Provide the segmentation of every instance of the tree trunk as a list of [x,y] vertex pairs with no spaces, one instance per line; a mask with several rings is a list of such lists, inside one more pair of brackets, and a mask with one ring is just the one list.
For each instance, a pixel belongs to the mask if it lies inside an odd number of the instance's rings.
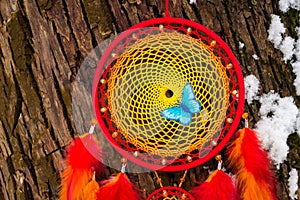
[[[102,41],[144,20],[164,16],[165,4],[162,0],[21,0],[0,0],[0,88],[1,92],[0,105],[0,199],[10,200],[19,199],[57,199],[58,195],[59,175],[64,168],[65,148],[76,134],[87,131],[90,121],[93,117],[93,111],[82,114],[82,125],[79,129],[72,113],[72,100],[71,91],[74,85],[76,75],[87,54]],[[281,53],[267,40],[271,14],[280,14],[277,1],[265,0],[261,1],[245,0],[240,1],[220,0],[213,1],[197,0],[196,4],[190,5],[188,0],[175,0],[170,2],[169,10],[171,16],[189,19],[203,24],[218,34],[231,48],[240,62],[244,75],[254,74],[261,82],[261,92],[266,92],[274,90],[283,96],[293,96],[298,107],[300,107],[300,99],[296,94],[293,84],[294,77],[291,67],[283,62]],[[288,199],[288,172],[292,167],[299,169],[300,158],[299,154],[300,140],[295,133],[288,160],[276,172],[279,181],[278,194],[279,199]],[[142,190],[144,198],[158,187],[153,174],[148,172],[141,174],[129,174],[129,178]],[[190,190],[194,185],[194,181],[201,181],[207,176],[208,172],[202,165],[188,171],[187,178],[183,185],[186,190]],[[174,173],[159,173],[165,185],[172,185],[178,182],[183,172]],[[246,109],[251,114],[250,127],[259,120],[258,113],[259,105],[257,101],[253,106],[246,105]],[[289,16],[285,16],[286,22],[291,22],[300,14],[295,12]],[[295,35],[293,23],[288,23],[290,34]],[[116,172],[108,167],[104,177]],[[239,50],[239,40],[245,44],[245,48]],[[260,59],[255,61],[252,57],[255,53]]]

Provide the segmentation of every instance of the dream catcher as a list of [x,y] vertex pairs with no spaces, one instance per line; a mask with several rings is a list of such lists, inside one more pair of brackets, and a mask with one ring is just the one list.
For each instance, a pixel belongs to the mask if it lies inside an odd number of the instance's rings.
[[[247,115],[243,113],[244,101],[244,89],[242,73],[237,60],[232,52],[225,42],[213,32],[200,24],[184,19],[170,17],[168,11],[168,1],[166,1],[166,10],[164,18],[153,19],[139,23],[115,38],[105,51],[100,60],[95,74],[93,86],[93,104],[99,126],[104,135],[112,145],[123,157],[120,173],[112,179],[98,183],[95,176],[101,160],[99,144],[92,135],[94,122],[89,133],[75,140],[74,145],[70,147],[68,160],[69,166],[63,174],[63,185],[60,199],[139,199],[135,186],[130,181],[126,175],[126,159],[142,167],[153,170],[161,187],[153,192],[147,199],[151,200],[204,199],[276,199],[274,179],[269,167],[270,164],[266,154],[261,148],[255,132],[247,128]],[[188,169],[201,165],[214,157],[218,160],[217,169],[202,183],[189,193],[181,187]],[[182,170],[186,170],[178,187],[168,186],[163,186],[157,172],[173,172]],[[222,170],[222,158],[218,153],[228,144],[230,144],[228,150],[229,165],[237,175],[235,181]],[[84,166],[72,161],[73,150],[80,153],[86,158]],[[243,115],[246,127],[238,132],[234,137],[234,141],[229,143]]]

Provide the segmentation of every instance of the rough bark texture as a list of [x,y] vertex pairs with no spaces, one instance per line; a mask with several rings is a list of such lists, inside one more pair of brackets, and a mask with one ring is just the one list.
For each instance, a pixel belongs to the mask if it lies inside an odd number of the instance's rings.
[[[140,21],[163,16],[166,4],[161,0],[4,0],[0,0],[0,6],[0,149],[0,199],[12,200],[19,199],[57,199],[59,181],[59,174],[65,166],[64,162],[65,148],[76,134],[83,130],[76,130],[72,113],[71,92],[76,74],[86,55],[103,40],[123,31]],[[299,13],[294,11],[287,15],[279,12],[278,2],[269,0],[258,1],[250,0],[235,1],[227,0],[197,0],[196,4],[190,5],[188,0],[175,0],[170,2],[169,8],[171,16],[186,18],[200,23],[211,29],[223,38],[235,53],[241,65],[244,75],[254,74],[261,82],[261,93],[274,90],[284,96],[293,96],[298,107],[300,107],[300,98],[296,96],[295,89],[293,85],[294,76],[291,66],[286,64],[281,60],[282,56],[267,39],[271,14],[279,14],[289,26],[289,34],[295,36],[294,28],[299,21]],[[279,199],[289,199],[287,180],[291,167],[300,169],[300,140],[296,134],[292,134],[287,142],[291,147],[290,153],[287,160],[276,173],[279,179],[278,195]],[[143,174],[129,174],[130,179],[142,190],[144,197],[153,191],[158,186],[152,173]],[[201,181],[207,176],[207,170],[200,166],[189,171],[183,187],[188,190],[194,185],[194,180]],[[176,173],[160,173],[164,185],[172,185],[178,182],[183,172]],[[255,102],[252,106],[245,105],[251,116],[250,127],[259,119],[258,115],[259,103]],[[88,122],[92,117],[92,112],[87,114],[87,126],[81,129],[87,129]],[[239,40],[246,45],[241,51],[239,48]],[[105,177],[115,172],[111,169],[107,169]],[[255,61],[252,57],[254,53],[261,59]]]

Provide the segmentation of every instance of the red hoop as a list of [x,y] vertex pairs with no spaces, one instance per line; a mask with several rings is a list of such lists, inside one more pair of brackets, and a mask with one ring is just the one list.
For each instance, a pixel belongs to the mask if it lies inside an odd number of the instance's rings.
[[[122,33],[112,42],[103,55],[98,65],[95,75],[93,85],[93,102],[96,116],[100,126],[104,134],[117,151],[130,160],[143,167],[150,169],[164,171],[177,171],[192,168],[202,164],[208,161],[221,151],[234,133],[237,128],[243,112],[244,100],[244,85],[242,73],[237,60],[227,44],[217,35],[212,31],[200,24],[184,19],[178,18],[167,17],[163,18],[153,19],[142,22],[132,27],[128,30]],[[212,48],[213,52],[219,57],[220,57],[224,66],[228,66],[227,74],[230,78],[230,89],[232,93],[230,104],[224,120],[224,125],[220,133],[216,139],[217,145],[212,148],[212,144],[207,144],[211,150],[209,152],[205,152],[203,157],[199,157],[199,152],[179,158],[166,166],[160,161],[164,158],[158,158],[152,155],[144,155],[144,157],[140,157],[134,154],[140,150],[126,142],[114,137],[114,125],[109,121],[110,117],[108,113],[99,111],[107,104],[103,96],[106,92],[105,84],[101,83],[101,78],[106,77],[108,73],[105,69],[113,63],[114,59],[113,54],[117,51],[121,52],[124,47],[134,40],[131,36],[136,30],[148,27],[158,27],[162,24],[166,29],[170,29],[185,34],[190,33],[188,34],[196,38],[200,38],[204,43],[209,44],[213,41],[217,42]],[[238,102],[236,94],[238,90]]]
[[166,198],[170,199],[172,198],[190,200],[194,200],[194,199],[191,194],[181,188],[177,187],[169,186],[165,187],[163,187],[157,190],[156,190],[147,197],[147,200],[155,200],[166,199]]

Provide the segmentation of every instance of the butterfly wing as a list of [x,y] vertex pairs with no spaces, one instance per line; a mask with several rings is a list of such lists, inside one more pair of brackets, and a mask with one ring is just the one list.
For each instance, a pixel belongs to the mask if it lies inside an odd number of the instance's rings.
[[169,120],[172,120],[179,121],[180,117],[181,117],[182,109],[180,106],[174,106],[163,110],[161,113],[162,116]]
[[186,112],[182,110],[181,115],[179,121],[182,125],[186,126],[190,124],[192,121],[192,114],[188,112]]
[[180,106],[175,106],[168,108],[162,111],[161,114],[164,117],[169,120],[173,120],[176,121],[185,126],[189,125],[192,121],[192,114],[183,110]]
[[184,86],[182,94],[182,103],[184,103],[184,101],[188,101],[194,99],[195,99],[195,94],[193,90],[192,85],[189,83],[188,83]]
[[190,100],[185,106],[188,108],[189,112],[195,114],[200,112],[202,107],[199,101],[197,100]]
[[184,88],[182,94],[182,105],[187,108],[187,111],[194,114],[197,113],[199,113],[201,110],[201,105],[199,101],[197,100],[191,84],[189,83],[187,83]]

